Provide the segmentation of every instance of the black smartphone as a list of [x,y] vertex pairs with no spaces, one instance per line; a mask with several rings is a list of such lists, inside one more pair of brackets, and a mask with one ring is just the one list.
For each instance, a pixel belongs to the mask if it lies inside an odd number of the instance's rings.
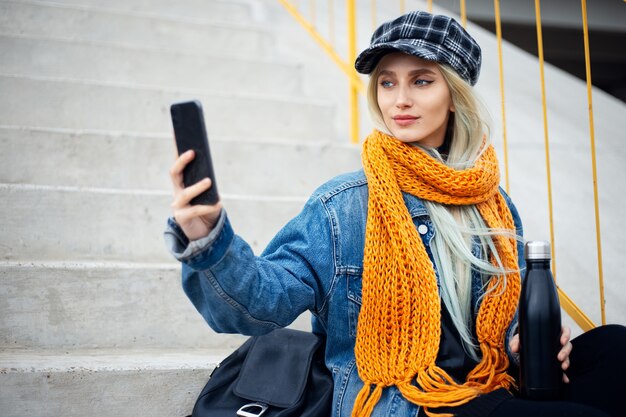
[[170,109],[177,149],[179,155],[191,149],[195,151],[195,157],[185,168],[183,172],[183,182],[186,188],[207,177],[213,182],[211,188],[197,196],[190,201],[191,205],[203,204],[210,205],[217,203],[219,199],[217,187],[203,114],[201,102],[197,101],[189,101],[171,104]]

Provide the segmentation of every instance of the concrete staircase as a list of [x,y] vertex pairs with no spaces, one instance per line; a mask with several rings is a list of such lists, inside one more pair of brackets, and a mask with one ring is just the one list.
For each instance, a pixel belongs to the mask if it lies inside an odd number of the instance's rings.
[[[175,417],[190,414],[196,396],[216,364],[243,341],[242,337],[213,334],[186,298],[180,286],[180,267],[163,248],[162,233],[172,197],[167,172],[175,154],[169,118],[169,103],[195,97],[203,102],[222,197],[237,230],[259,252],[282,224],[298,212],[309,193],[329,176],[359,167],[359,149],[335,138],[333,103],[304,94],[302,67],[275,54],[275,34],[262,27],[254,12],[263,2],[190,0],[178,1],[116,0],[104,2],[92,0],[0,1],[0,219],[0,416],[128,416]],[[307,328],[307,316],[294,325]]]

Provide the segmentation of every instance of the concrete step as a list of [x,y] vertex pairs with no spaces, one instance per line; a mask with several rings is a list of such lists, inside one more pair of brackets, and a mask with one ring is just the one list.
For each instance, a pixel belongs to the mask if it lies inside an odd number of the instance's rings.
[[268,31],[252,26],[249,22],[241,23],[228,23],[200,21],[170,17],[157,17],[62,5],[50,2],[21,1],[1,0],[0,5],[0,34],[6,34],[87,41],[98,43],[136,46],[210,55],[248,57],[262,57],[272,54],[272,38]]
[[[171,193],[161,191],[102,189],[74,187],[56,187],[0,184],[0,216],[3,220],[3,231],[0,235],[0,260],[79,261],[171,262],[172,258],[164,246],[162,235],[166,218],[170,215]],[[257,254],[284,224],[299,212],[304,203],[304,198],[242,196],[222,194],[222,201],[228,212],[236,231],[245,238]]]
[[59,348],[182,348],[199,347],[215,349],[235,347],[242,342],[240,337],[231,335],[216,335],[208,326],[189,301],[182,290],[179,264],[83,263],[58,262],[54,263],[0,263],[0,292],[4,301],[0,307],[0,346],[7,348]]
[[[159,0],[109,0],[105,2],[98,0],[54,0],[52,1],[38,1],[38,3],[61,5],[92,10],[102,10],[119,13],[138,15],[146,17],[158,17],[181,18],[187,20],[207,20],[215,22],[226,22],[241,23],[251,20],[250,5],[234,0],[219,1],[215,0],[185,0],[181,1]],[[21,2],[33,3],[32,0]]]
[[[201,347],[207,349],[234,349],[242,343],[242,336],[214,333],[187,298],[182,289],[179,263],[153,264],[99,262],[95,263],[47,262],[42,263],[0,262],[0,293],[5,301],[0,306],[0,348],[91,349],[99,348],[134,349],[185,349]],[[297,319],[290,327],[310,331],[310,314],[306,313]]]
[[210,57],[131,47],[101,45],[97,46],[85,42],[52,40],[41,38],[28,38],[9,36],[0,36],[0,49],[2,56],[0,63],[0,73],[31,77],[49,77],[108,83],[129,84],[139,87],[182,89],[223,93],[244,93],[292,96],[301,94],[301,79],[300,68],[295,65],[273,63],[266,60],[253,61],[246,59]]
[[[144,189],[168,191],[172,188],[168,172],[174,158],[174,145],[171,135],[151,135],[123,134],[115,135],[83,133],[79,131],[45,130],[0,127],[0,183],[132,189]],[[336,174],[358,169],[360,165],[360,146],[330,142],[262,141],[247,141],[243,139],[211,137],[210,142],[219,188],[222,193],[274,196],[307,196],[317,187]]]
[[42,417],[81,417],[93,415],[104,417],[137,416],[164,417],[182,417],[190,414],[196,399],[215,366],[230,352],[206,350],[182,351],[152,350],[137,351],[115,350],[90,350],[80,351],[60,350],[48,351],[0,350],[0,405],[3,417],[37,416]]
[[110,132],[149,132],[162,134],[172,131],[169,107],[171,103],[194,98],[202,101],[209,134],[250,137],[298,138],[298,140],[329,140],[332,130],[332,108],[324,103],[258,95],[210,94],[197,91],[167,90],[156,90],[116,84],[100,84],[43,78],[30,78],[0,75],[0,89],[2,96],[13,98],[0,100],[0,125],[98,130]]

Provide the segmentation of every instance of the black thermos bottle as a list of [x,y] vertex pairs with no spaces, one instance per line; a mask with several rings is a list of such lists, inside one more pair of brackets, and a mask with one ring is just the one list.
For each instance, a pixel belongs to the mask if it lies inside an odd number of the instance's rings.
[[560,350],[561,318],[560,306],[556,287],[550,268],[551,253],[550,248],[550,243],[546,241],[528,241],[525,246],[526,272],[521,291],[519,310],[520,355],[520,388],[522,397],[534,400],[555,400],[559,398],[562,384],[562,369],[557,357]]

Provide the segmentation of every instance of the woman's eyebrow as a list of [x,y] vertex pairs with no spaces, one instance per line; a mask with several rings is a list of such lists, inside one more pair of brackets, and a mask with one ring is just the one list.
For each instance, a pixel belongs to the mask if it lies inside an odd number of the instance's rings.
[[[418,68],[413,70],[409,71],[409,75],[412,76],[420,74],[425,74],[436,75],[436,72],[428,68]],[[396,72],[391,70],[384,69],[379,72],[379,76],[391,76],[396,75]]]
[[386,70],[384,69],[380,71],[378,75],[381,76],[385,75],[388,76],[395,75],[395,72],[394,72],[390,70]]
[[416,69],[409,72],[410,75],[423,74],[437,75],[436,74],[436,72],[428,68],[418,68],[420,69]]

